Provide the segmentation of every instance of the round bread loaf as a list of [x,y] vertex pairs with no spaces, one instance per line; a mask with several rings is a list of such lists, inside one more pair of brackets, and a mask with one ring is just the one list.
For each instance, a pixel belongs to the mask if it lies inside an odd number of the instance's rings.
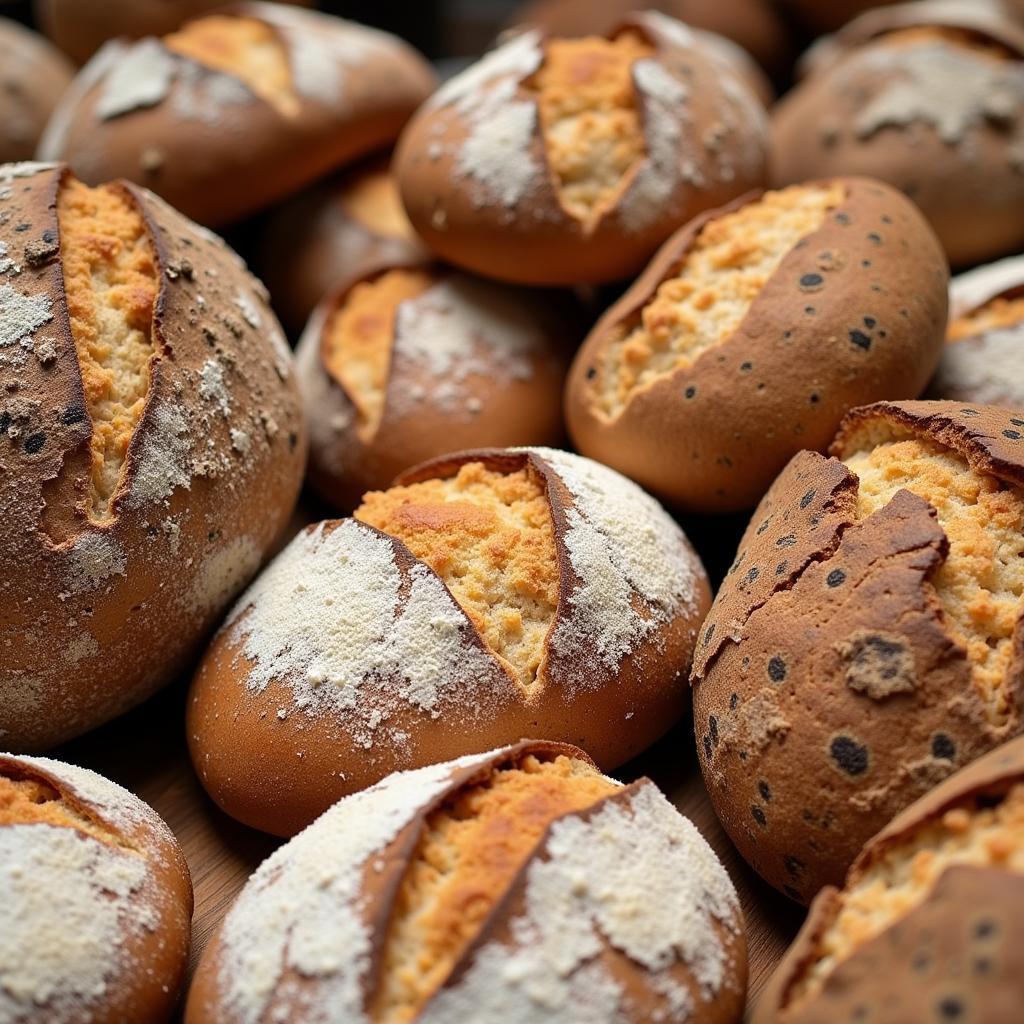
[[523,32],[447,83],[417,113],[399,140],[394,165],[409,218],[428,245],[445,259],[487,276],[528,284],[579,284],[617,280],[636,272],[670,232],[696,214],[764,183],[763,108],[732,65],[683,25],[654,11],[627,17],[619,29],[605,37],[545,40],[537,29]]
[[38,150],[42,159],[67,161],[90,184],[119,176],[151,187],[182,212],[206,224],[225,224],[254,212],[332,170],[394,141],[407,118],[433,89],[435,78],[428,64],[399,38],[327,15],[265,3],[240,3],[197,20],[160,39],[109,43],[84,67],[52,117]]
[[840,178],[754,195],[697,219],[673,236],[634,285],[601,318],[576,357],[567,385],[566,410],[570,434],[581,452],[618,469],[667,500],[695,513],[720,513],[753,507],[791,456],[802,448],[825,449],[846,411],[855,405],[887,398],[918,397],[940,358],[947,313],[947,266],[938,242],[912,203],[888,186],[862,179]]
[[554,37],[575,37],[604,34],[617,28],[625,17],[639,10],[655,10],[681,21],[694,29],[716,34],[734,42],[755,58],[762,67],[774,74],[784,72],[790,55],[790,45],[785,28],[771,4],[765,0],[657,0],[645,3],[641,0],[604,0],[599,5],[590,0],[532,0],[515,12],[509,24],[533,26]]
[[563,440],[561,398],[569,356],[578,328],[571,314],[571,300],[485,281],[439,265],[395,265],[365,276],[331,294],[313,316],[297,350],[298,379],[309,414],[311,438],[310,482],[330,504],[348,513],[366,491],[386,487],[401,470],[445,453],[474,446],[553,445]]
[[950,321],[947,331],[947,343],[936,374],[928,388],[927,397],[979,404],[991,404],[1024,409],[1024,256],[1016,256],[960,275],[950,283]]
[[805,451],[791,461],[756,511],[704,627],[694,663],[694,720],[704,778],[719,817],[743,855],[768,882],[804,903],[827,883],[838,884],[863,844],[893,816],[948,775],[1021,731],[1021,702],[1024,695],[1024,420],[1015,411],[938,402],[883,403],[855,410],[845,419],[829,458]]
[[288,520],[302,480],[307,441],[290,356],[261,286],[219,239],[192,224],[145,190],[122,182],[88,188],[63,166],[14,164],[0,167],[0,533],[0,743],[17,750],[46,748],[133,707],[181,670],[241,587],[248,581]]
[[187,965],[193,897],[187,863],[174,837],[156,813],[134,795],[93,772],[54,760],[0,754],[0,1021],[19,1024],[164,1024],[175,1008]]
[[[143,37],[164,35],[181,26],[185,21],[224,6],[223,0],[103,0],[102,4],[94,0],[32,0],[35,18],[42,31],[78,64],[84,64],[108,39],[119,38],[138,39]],[[310,0],[277,0],[277,2],[310,6]]]
[[375,157],[329,181],[313,187],[280,205],[270,216],[259,244],[261,277],[267,285],[276,311],[290,331],[301,332],[317,304],[342,282],[389,264],[427,258],[428,253],[417,237],[405,213],[387,157]]
[[838,1021],[863,1020],[878,1024],[969,1021],[973,1024],[1017,1024],[1021,1014],[1021,952],[1024,935],[1024,739],[1016,739],[982,757],[908,808],[871,840],[852,867],[842,891],[830,887],[816,897],[802,931],[770,981],[753,1016],[753,1024],[833,1024]]
[[924,2],[873,11],[849,25],[814,56],[810,74],[777,105],[772,116],[771,179],[776,186],[834,174],[862,174],[884,180],[904,191],[925,212],[954,266],[969,265],[1019,250],[1024,244],[1024,120],[1019,114],[1024,98],[1024,28],[992,6]]
[[43,38],[12,21],[0,17],[0,163],[23,161],[32,157],[44,128],[54,108],[73,77],[74,70],[64,57]]
[[345,798],[263,864],[247,884],[204,954],[187,1004],[186,1024],[293,1024],[314,1020],[328,1024],[450,1024],[457,1021],[481,1024],[645,1024],[652,1021],[697,1024],[735,1024],[741,1017],[746,983],[746,952],[740,904],[728,876],[701,834],[644,778],[626,787],[599,774],[583,750],[528,740],[514,746],[389,776],[371,789]]
[[534,449],[461,452],[407,471],[389,491],[370,493],[351,519],[320,523],[299,534],[239,601],[199,666],[189,700],[187,727],[193,763],[209,793],[229,814],[252,826],[280,834],[294,834],[343,795],[365,788],[395,770],[412,768],[535,735],[580,744],[607,770],[639,753],[668,729],[686,709],[686,678],[697,629],[709,604],[708,579],[684,535],[656,502],[612,470],[565,452]]

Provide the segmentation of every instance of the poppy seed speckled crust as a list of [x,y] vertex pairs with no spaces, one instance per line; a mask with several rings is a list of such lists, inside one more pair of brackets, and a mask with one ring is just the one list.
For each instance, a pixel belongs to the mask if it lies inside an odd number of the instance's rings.
[[[961,628],[935,579],[953,550],[939,510],[912,490],[898,489],[886,503],[865,512],[859,478],[838,459],[805,452],[794,457],[758,507],[703,629],[693,671],[695,727],[702,770],[719,817],[744,856],[768,882],[805,903],[826,883],[838,883],[863,843],[895,814],[943,778],[1020,731],[1024,679],[1020,619],[1003,645],[998,682],[981,683],[977,658],[954,631]],[[883,403],[854,410],[845,419],[832,450],[840,458],[906,437],[954,454],[964,476],[989,480],[997,501],[1000,488],[1024,487],[1024,442],[1005,438],[1004,428],[1016,414],[1008,410],[941,403]],[[756,779],[768,780],[773,794],[772,811],[765,829],[752,829],[748,808],[757,800]],[[786,570],[750,576],[747,566],[776,566],[782,545]],[[795,857],[805,866],[797,879],[786,867]],[[978,524],[979,531],[1004,529],[991,520]],[[843,585],[830,585],[837,567],[842,565]]]
[[[847,410],[864,402],[920,395],[941,354],[947,313],[948,266],[933,233],[914,206],[889,186],[865,179],[841,178],[796,187],[809,196],[844,188],[846,197],[830,203],[817,228],[791,245],[743,311],[738,325],[689,358],[683,350],[673,368],[659,348],[654,354],[662,363],[612,404],[607,398],[623,375],[619,367],[638,364],[615,355],[644,324],[644,315],[660,300],[658,291],[681,282],[700,297],[706,290],[711,303],[692,314],[698,325],[718,322],[716,297],[723,306],[740,306],[733,295],[715,296],[732,263],[719,272],[695,269],[676,277],[708,228],[751,210],[774,194],[752,195],[689,223],[668,241],[640,278],[595,326],[575,359],[565,394],[568,429],[580,451],[617,468],[666,500],[692,512],[715,513],[753,507],[791,456],[803,448],[824,450]],[[746,230],[777,230],[787,211],[781,210],[768,225]],[[732,229],[742,253],[742,219]],[[651,333],[658,335],[661,311]],[[774,571],[778,558],[762,567]]]
[[[145,190],[125,183],[87,190],[63,166],[0,165],[0,238],[11,258],[0,262],[0,369],[5,385],[0,401],[0,547],[5,555],[0,581],[0,745],[15,750],[43,749],[106,721],[144,699],[179,672],[240,587],[251,577],[291,513],[303,476],[307,440],[289,352],[262,287],[221,240],[193,224]],[[65,198],[106,198],[108,225],[118,218],[138,226],[149,274],[142,288],[111,287],[98,297],[81,278],[82,254],[127,248],[114,238],[87,247]],[[109,321],[122,325],[97,350],[108,349],[109,365],[101,368],[74,331],[90,307],[126,295],[145,332],[117,319],[125,307],[105,306]],[[109,402],[96,399],[136,378],[144,383],[132,402],[137,420],[112,422]],[[43,263],[20,259],[24,246],[50,237],[62,243]],[[129,340],[147,334],[146,352],[133,356]],[[123,449],[102,439],[119,433]],[[105,230],[99,214],[89,232]]]
[[[1020,1018],[1021,950],[1024,946],[1024,881],[1018,856],[1020,819],[1003,818],[1004,837],[988,823],[989,855],[970,840],[972,826],[1024,785],[1024,740],[1018,737],[959,771],[901,813],[868,843],[848,873],[843,890],[828,887],[815,898],[803,928],[768,983],[755,1008],[752,1024],[833,1024],[840,1021],[870,1021],[874,1024],[901,1024],[910,1020],[924,1024],[1017,1024]],[[841,913],[850,898],[858,899],[866,930],[837,942],[843,931]],[[907,868],[914,857],[948,857],[936,874]],[[900,889],[896,905],[886,903],[888,883],[872,880],[883,876],[912,879],[908,884],[894,883]]]
[[1024,124],[1018,114],[1024,95],[1024,29],[995,4],[920,2],[869,11],[808,51],[802,79],[772,111],[771,183],[776,186],[839,173],[870,175],[901,189],[918,205],[933,226],[954,266],[968,266],[1019,250],[1024,242]]

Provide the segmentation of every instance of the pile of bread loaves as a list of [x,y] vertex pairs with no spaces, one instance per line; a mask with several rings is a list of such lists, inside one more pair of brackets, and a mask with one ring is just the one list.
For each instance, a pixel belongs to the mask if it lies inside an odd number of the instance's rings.
[[[311,3],[37,0],[39,35],[0,19],[0,492],[0,750],[0,883],[0,1024],[163,1024],[184,1003],[187,1024],[736,1024],[747,1010],[747,942],[739,895],[708,841],[647,777],[624,784],[608,776],[684,721],[660,749],[693,772],[694,746],[709,797],[733,845],[764,880],[810,910],[804,928],[751,1011],[757,1024],[1014,1024],[1022,1019],[1024,923],[1024,254],[1024,4],[993,0],[887,3],[738,0],[528,3],[485,56],[439,86],[434,67],[398,37],[317,11]],[[185,998],[193,893],[183,850],[159,816],[137,797],[89,770],[41,755],[125,712],[180,677],[191,680],[182,723],[195,773],[216,805],[247,826],[289,839],[253,874],[209,941]],[[738,513],[750,522],[717,590],[706,572]],[[210,228],[232,232],[267,287]],[[295,511],[304,482],[328,516]]]

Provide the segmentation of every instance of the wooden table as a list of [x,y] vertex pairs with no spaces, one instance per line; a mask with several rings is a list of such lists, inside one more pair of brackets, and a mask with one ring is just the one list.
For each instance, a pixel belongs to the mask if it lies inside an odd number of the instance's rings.
[[[138,710],[54,752],[54,756],[96,770],[141,796],[163,816],[180,841],[189,863],[196,894],[191,970],[195,966],[207,941],[251,872],[281,841],[242,826],[223,814],[206,796],[192,770],[186,750],[183,725],[186,684],[171,687]],[[740,893],[748,927],[751,1005],[800,923],[803,911],[762,883],[743,863],[722,830],[709,803],[697,765],[690,723],[685,722],[640,758],[614,774],[625,781],[648,774],[686,815],[692,819],[720,856]]]

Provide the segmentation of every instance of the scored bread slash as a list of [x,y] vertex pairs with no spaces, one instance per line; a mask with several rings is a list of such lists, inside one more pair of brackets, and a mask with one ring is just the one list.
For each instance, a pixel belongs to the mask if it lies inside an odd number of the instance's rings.
[[132,1020],[160,1024],[170,1018],[183,982],[188,957],[193,894],[185,857],[167,826],[150,807],[129,792],[90,771],[50,759],[0,754],[0,978],[0,1019],[27,1024],[77,1024],[82,1021]]
[[[754,1024],[824,1024],[859,1013],[878,1024],[915,1020],[975,1020],[1001,1024],[1015,1024],[1020,1014],[1020,952],[1024,931],[1024,741],[1018,737],[962,769],[901,813],[868,843],[850,870],[843,889],[827,888],[814,900],[803,928],[769,982],[753,1016]],[[963,970],[948,970],[949,964],[964,964]]]
[[262,1020],[397,1024],[411,1019],[439,1024],[460,1020],[556,1024],[702,1020],[726,1023],[739,1018],[746,986],[746,950],[739,902],[728,876],[696,828],[678,813],[646,778],[625,786],[600,774],[583,751],[567,745],[525,740],[512,746],[389,776],[371,789],[346,797],[264,863],[250,880],[204,954],[186,1009],[187,1024],[254,1024]]
[[405,121],[436,85],[434,73],[424,59],[397,37],[328,15],[269,3],[238,3],[192,21],[166,37],[107,43],[80,72],[50,122],[38,152],[46,159],[66,159],[86,181],[123,177],[149,186],[179,209],[205,224],[225,224],[252,213],[339,166],[393,142]]
[[0,633],[0,743],[12,749],[42,749],[93,727],[143,700],[179,672],[222,611],[257,568],[289,516],[303,476],[306,439],[289,351],[261,286],[221,240],[186,220],[144,189],[120,182],[89,189],[60,165],[0,165],[0,240],[7,255],[0,262],[0,361],[6,382],[0,405],[0,544],[6,556],[0,591],[5,610]]
[[947,776],[1021,731],[1024,698],[1024,417],[1011,410],[942,402],[899,402],[857,408],[847,416],[832,447],[832,459],[808,452],[795,456],[758,507],[701,633],[693,669],[695,726],[702,768],[715,809],[741,852],[766,880],[800,902],[808,902],[823,885],[838,883],[863,844],[892,817]]
[[614,471],[568,453],[545,449],[470,451],[444,457],[404,473],[390,490],[368,493],[352,519],[319,523],[299,535],[240,599],[199,666],[190,694],[187,727],[193,764],[211,795],[225,810],[246,823],[280,834],[293,834],[339,797],[376,782],[388,773],[515,740],[531,733],[584,746],[605,769],[621,764],[650,744],[684,713],[687,672],[699,623],[710,603],[706,573],[681,530],[655,501]]

